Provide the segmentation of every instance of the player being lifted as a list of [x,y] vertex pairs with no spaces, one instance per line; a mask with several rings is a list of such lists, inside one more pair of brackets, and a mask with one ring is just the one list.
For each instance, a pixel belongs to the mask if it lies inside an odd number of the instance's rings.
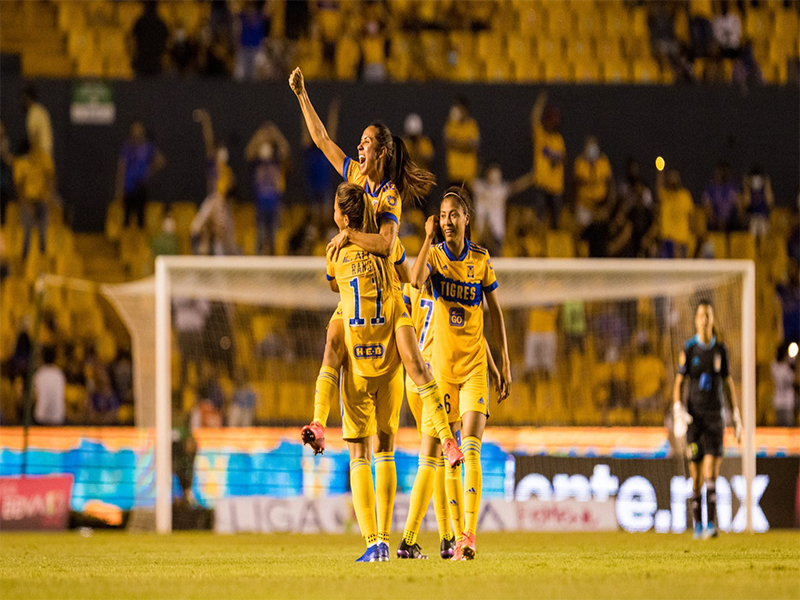
[[[301,70],[297,67],[289,77],[290,86],[298,98],[305,121],[314,142],[348,182],[364,187],[375,208],[379,231],[374,233],[344,228],[329,245],[336,259],[341,248],[349,242],[368,252],[383,257],[389,256],[395,247],[403,197],[412,201],[422,198],[434,183],[433,175],[417,166],[410,158],[401,139],[393,136],[384,124],[375,122],[365,129],[358,147],[358,163],[353,161],[332,141],[309,99]],[[302,430],[303,442],[310,444],[316,453],[324,451],[324,429],[331,405],[337,396],[339,372],[345,358],[344,339],[341,310],[337,309],[329,323],[322,366],[316,383],[314,420]],[[413,328],[399,328],[396,337],[397,349],[408,374],[417,386],[425,405],[430,407],[435,428],[442,442],[445,455],[450,465],[459,464],[464,458],[449,429],[438,386],[426,366],[419,351]],[[379,490],[396,490],[396,472],[392,453],[381,447],[375,457],[384,459],[376,469]],[[387,499],[393,503],[394,492],[387,492]]]
[[[481,441],[488,414],[487,358],[482,305],[486,299],[495,335],[501,350],[502,364],[499,383],[500,397],[505,398],[510,391],[511,379],[510,366],[504,321],[496,290],[498,284],[487,250],[469,241],[470,203],[466,190],[451,187],[444,194],[439,213],[439,222],[445,241],[431,248],[436,224],[433,216],[426,223],[426,238],[411,272],[411,284],[420,289],[430,275],[434,301],[433,370],[435,379],[441,384],[445,402],[450,405],[450,413],[461,417],[462,446],[465,456],[465,472],[463,506],[465,517],[463,531],[456,545],[453,560],[472,559],[475,555],[475,536],[479,510],[482,479],[480,461]],[[424,513],[427,503],[424,499],[419,504],[411,503],[407,525],[413,525],[403,533],[405,546],[414,546],[418,527],[418,517],[412,517],[412,512]],[[423,409],[423,432],[430,438],[429,445],[434,447],[436,431],[430,426],[427,404]],[[448,473],[448,485],[456,483]]]
[[[440,556],[444,559],[453,558],[456,536],[460,537],[463,532],[463,487],[460,466],[450,469],[445,465],[443,456],[435,454],[438,447],[437,440],[422,434],[422,402],[412,381],[406,377],[406,394],[409,406],[420,434],[423,446],[419,458],[419,465],[411,499],[413,510],[409,511],[405,531],[418,531],[428,505],[432,486],[434,510],[440,537]],[[430,276],[420,290],[407,283],[403,288],[403,299],[414,324],[421,353],[427,364],[431,364],[433,344],[434,300]],[[398,558],[427,558],[415,541],[410,544],[404,539],[397,551]],[[490,377],[499,386],[500,376],[487,343],[486,348]],[[457,414],[446,399],[445,404],[452,430],[456,436],[460,426]],[[455,537],[451,525],[451,517],[448,506],[453,510],[453,522],[456,526]],[[451,496],[454,504],[447,503]],[[432,478],[432,484],[427,483]]]
[[[725,425],[723,410],[723,393],[727,400],[734,424],[737,441],[741,440],[741,418],[732,378],[729,372],[728,355],[725,345],[717,339],[714,324],[714,310],[710,301],[702,299],[697,306],[695,316],[696,335],[686,342],[679,358],[679,365],[674,384],[673,397],[673,408],[676,438],[685,436],[691,455],[690,469],[693,485],[692,508],[695,539],[717,537],[716,518],[716,482],[719,475],[723,454],[723,440]],[[704,531],[702,524],[702,492],[703,482],[706,486],[707,526]],[[682,385],[687,375],[689,379],[688,411],[682,401]]]

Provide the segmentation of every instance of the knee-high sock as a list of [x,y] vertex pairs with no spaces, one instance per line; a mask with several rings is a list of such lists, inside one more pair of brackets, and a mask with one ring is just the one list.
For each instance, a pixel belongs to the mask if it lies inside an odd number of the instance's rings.
[[716,496],[716,482],[712,479],[706,479],[705,483],[706,487],[707,520],[709,525],[714,524],[716,520],[716,505],[717,501]]
[[445,466],[445,486],[450,515],[453,524],[455,535],[459,538],[464,530],[464,513],[463,492],[462,469],[461,465],[454,467]]
[[432,496],[437,466],[437,459],[429,456],[419,455],[418,469],[412,489],[408,514],[403,535],[404,541],[411,546],[415,543],[419,530]]
[[481,441],[478,437],[466,436],[463,441],[462,450],[465,456],[464,508],[465,516],[465,524],[464,529],[465,533],[474,534],[476,531],[479,513],[482,485],[482,476],[480,460]]
[[379,541],[388,542],[391,529],[393,507],[397,485],[396,469],[394,452],[375,452],[375,473],[378,537]]
[[443,443],[445,439],[454,438],[449,426],[447,414],[443,404],[438,386],[435,380],[431,380],[429,383],[418,387],[418,391],[423,403],[423,406],[427,406],[435,429],[439,438]]
[[695,525],[702,522],[702,507],[701,503],[702,497],[702,493],[699,491],[694,491],[691,501],[691,505],[693,518],[693,522]]
[[314,404],[314,416],[313,420],[321,423],[325,428],[331,405],[338,399],[339,389],[339,372],[333,368],[323,365],[320,369],[318,377],[316,382]]
[[355,459],[350,461],[350,479],[354,508],[361,533],[368,546],[375,544],[378,538],[375,508],[375,493],[370,465],[366,459]]
[[446,468],[444,456],[440,456],[437,463],[433,486],[433,500],[434,508],[440,539],[452,539],[453,535],[450,523],[450,518],[448,508],[448,502],[445,481],[445,472]]

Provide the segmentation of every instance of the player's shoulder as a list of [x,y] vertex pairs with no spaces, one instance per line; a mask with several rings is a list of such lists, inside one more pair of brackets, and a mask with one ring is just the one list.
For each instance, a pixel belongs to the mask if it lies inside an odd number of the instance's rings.
[[690,338],[685,341],[684,346],[684,351],[688,351],[698,345],[699,340],[696,334]]
[[469,240],[469,250],[473,253],[482,256],[488,256],[488,252],[487,249]]

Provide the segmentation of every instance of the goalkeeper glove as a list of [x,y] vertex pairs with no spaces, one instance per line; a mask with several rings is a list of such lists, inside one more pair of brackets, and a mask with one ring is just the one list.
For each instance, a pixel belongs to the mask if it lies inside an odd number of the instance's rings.
[[742,423],[740,413],[738,407],[734,407],[732,419],[733,421],[735,437],[736,437],[737,443],[741,443],[742,427]]
[[686,410],[681,402],[675,402],[673,405],[673,424],[674,434],[676,438],[685,438],[688,429],[688,425],[693,421],[692,417]]

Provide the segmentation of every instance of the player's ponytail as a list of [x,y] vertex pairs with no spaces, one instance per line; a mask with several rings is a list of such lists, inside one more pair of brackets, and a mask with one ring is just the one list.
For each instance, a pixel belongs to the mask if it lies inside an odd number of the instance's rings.
[[471,240],[471,223],[473,215],[472,208],[472,202],[468,191],[462,186],[450,186],[445,192],[442,201],[446,198],[453,198],[460,204],[463,212],[468,218],[468,220],[465,231],[466,240]]
[[[367,196],[363,188],[354,184],[344,182],[338,186],[336,196],[340,212],[348,218],[348,228],[355,230],[375,234],[380,232],[376,217],[375,210],[371,200]],[[388,258],[369,254],[369,258],[372,263],[377,285],[380,289],[388,289],[390,283]]]
[[377,131],[375,138],[379,148],[386,148],[386,157],[383,168],[383,178],[388,179],[394,184],[400,194],[403,201],[409,199],[413,205],[420,202],[435,184],[435,176],[428,171],[418,166],[412,159],[403,140],[397,136],[392,136],[391,131],[384,123],[377,121],[371,124]]

